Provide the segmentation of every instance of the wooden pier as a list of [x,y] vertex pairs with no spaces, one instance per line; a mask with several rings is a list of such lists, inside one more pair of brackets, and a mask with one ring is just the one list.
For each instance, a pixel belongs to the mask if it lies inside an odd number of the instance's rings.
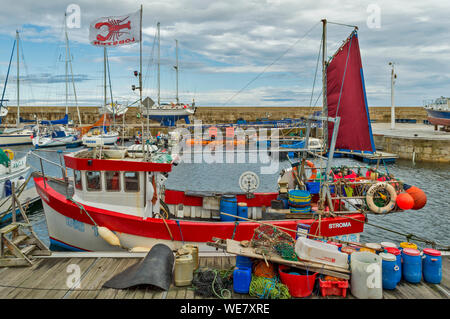
[[[158,290],[149,286],[141,286],[133,288],[119,290],[110,288],[102,288],[103,284],[111,278],[141,260],[146,255],[142,253],[71,253],[53,252],[52,256],[37,257],[34,264],[29,267],[18,267],[0,268],[0,299],[182,299],[186,300],[203,299],[203,297],[196,295],[192,287],[176,287],[172,284],[168,291]],[[449,256],[443,256],[443,276],[441,284],[437,285],[423,282],[416,284],[412,284],[402,281],[394,291],[383,290],[383,299],[450,299],[450,275],[448,271],[450,262]],[[235,263],[235,257],[219,253],[213,256],[200,256],[200,267],[205,267],[217,269],[231,269]],[[258,299],[244,294],[232,293],[232,299]],[[343,297],[331,296],[324,298],[316,293],[306,299],[338,299]],[[78,268],[79,282],[73,279]],[[346,298],[354,299],[349,290]]]
[[391,163],[395,163],[395,161],[400,157],[396,154],[381,151],[377,151],[373,153],[368,153],[352,151],[341,151],[337,150],[339,151],[335,151],[335,154],[339,154],[344,156],[346,157],[353,158],[360,161],[370,164],[378,164],[378,160],[382,165],[383,161],[386,164]]
[[[22,206],[25,210],[27,214],[32,211],[36,210],[42,206],[41,198],[37,193],[35,186],[28,188],[24,189],[19,195],[18,193],[18,198]],[[11,220],[11,202],[10,197],[2,200],[0,204],[0,223],[5,223]],[[16,213],[19,214],[19,210],[17,207]]]

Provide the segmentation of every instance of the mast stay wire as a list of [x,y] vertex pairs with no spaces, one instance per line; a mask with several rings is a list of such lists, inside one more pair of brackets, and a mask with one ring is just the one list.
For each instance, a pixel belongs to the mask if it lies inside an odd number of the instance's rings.
[[321,23],[320,21],[315,24],[300,38],[296,41],[286,50],[278,57],[271,63],[265,67],[263,71],[262,71],[256,76],[251,80],[242,88],[221,105],[225,105],[227,104],[233,99],[241,93],[250,85],[260,77],[272,66],[276,63],[292,49],[295,45],[306,37],[315,27]]

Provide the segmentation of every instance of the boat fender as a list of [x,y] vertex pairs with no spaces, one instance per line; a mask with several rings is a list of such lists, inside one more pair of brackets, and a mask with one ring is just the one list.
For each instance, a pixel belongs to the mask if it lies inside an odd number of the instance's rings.
[[[317,175],[317,170],[313,162],[306,160],[306,164],[312,169],[312,174],[308,179],[309,182],[311,182],[315,180]],[[295,173],[299,174],[298,173],[298,166],[294,166],[292,170],[292,174],[295,178]]]
[[17,181],[16,184],[16,190],[20,188],[25,182],[25,180],[22,175]]
[[[372,212],[380,214],[388,213],[395,207],[396,203],[397,194],[393,186],[385,182],[380,182],[371,186],[367,192],[366,197],[366,201],[369,208]],[[390,196],[390,199],[389,203],[382,207],[377,206],[374,202],[373,197],[375,193],[382,189],[386,189]]]
[[4,152],[8,157],[11,161],[12,160],[14,159],[14,153],[13,151],[9,149],[5,149]]
[[108,243],[113,246],[121,246],[119,238],[110,230],[108,228],[100,226],[98,226],[98,233],[102,239],[103,239]]
[[317,173],[317,169],[315,167],[314,163],[308,160],[306,160],[306,164],[312,169],[312,174],[308,179],[308,181],[314,181],[316,179]]

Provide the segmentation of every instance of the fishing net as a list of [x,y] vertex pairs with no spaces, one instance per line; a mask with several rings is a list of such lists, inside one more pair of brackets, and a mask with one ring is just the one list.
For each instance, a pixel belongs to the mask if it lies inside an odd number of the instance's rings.
[[262,253],[267,254],[274,253],[280,255],[283,259],[297,261],[297,256],[295,252],[295,240],[287,233],[271,225],[262,225],[255,229],[251,242],[252,247],[259,249]]
[[291,298],[288,287],[279,281],[278,277],[270,278],[261,277],[253,275],[252,278],[249,289],[249,296],[255,296],[261,299],[287,299]]
[[231,291],[233,284],[232,273],[233,275],[233,270],[219,270],[207,268],[201,268],[194,272],[193,282],[192,282],[194,289],[195,293],[204,297],[216,297],[222,299],[231,297]]

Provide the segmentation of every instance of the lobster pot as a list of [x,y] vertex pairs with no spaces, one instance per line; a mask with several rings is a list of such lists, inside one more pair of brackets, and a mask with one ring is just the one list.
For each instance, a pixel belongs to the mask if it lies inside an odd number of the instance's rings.
[[403,278],[407,281],[411,283],[420,283],[422,276],[422,262],[419,250],[410,248],[404,248],[402,251],[402,261],[403,259],[402,272]]
[[398,281],[397,275],[400,271],[400,270],[397,264],[396,258],[393,254],[387,253],[380,253],[379,255],[382,259],[382,285],[383,289],[392,290],[396,288]]
[[311,210],[311,196],[310,192],[302,190],[290,190],[289,193],[288,202],[290,206],[290,209],[291,213],[309,213]]
[[[220,212],[221,212],[236,216],[237,214],[237,200],[235,195],[224,195],[221,197],[220,204]],[[224,221],[236,221],[236,217],[233,217],[221,214],[221,220]]]
[[423,251],[422,263],[423,273],[423,277],[426,282],[435,284],[439,284],[442,279],[442,259],[440,251],[428,248],[425,248]]

